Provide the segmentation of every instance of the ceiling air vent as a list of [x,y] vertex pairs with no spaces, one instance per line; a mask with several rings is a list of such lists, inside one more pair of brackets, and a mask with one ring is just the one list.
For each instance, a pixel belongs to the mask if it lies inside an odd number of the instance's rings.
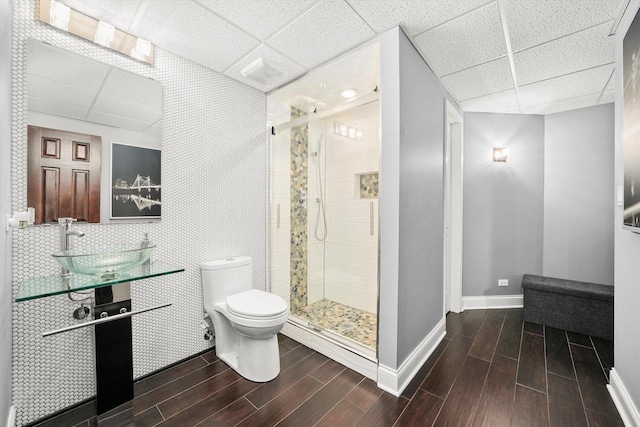
[[262,58],[258,58],[247,66],[241,70],[241,74],[245,77],[266,85],[274,79],[283,75],[283,72],[273,67]]

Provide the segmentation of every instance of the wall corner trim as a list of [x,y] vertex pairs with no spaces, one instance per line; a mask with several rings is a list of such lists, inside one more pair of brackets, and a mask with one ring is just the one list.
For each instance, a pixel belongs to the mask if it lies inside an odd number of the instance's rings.
[[624,385],[615,368],[610,369],[610,383],[607,388],[613,400],[615,405],[619,412],[625,426],[640,426],[640,413]]
[[16,414],[15,405],[12,405],[9,409],[7,420],[6,427],[15,427],[16,423]]
[[469,309],[495,309],[518,308],[524,307],[524,300],[523,295],[502,295],[498,296],[462,297],[463,311]]
[[444,317],[436,326],[414,350],[401,365],[397,370],[385,366],[381,364],[378,365],[378,387],[383,390],[389,392],[398,398],[426,361],[440,343],[446,334],[446,322]]

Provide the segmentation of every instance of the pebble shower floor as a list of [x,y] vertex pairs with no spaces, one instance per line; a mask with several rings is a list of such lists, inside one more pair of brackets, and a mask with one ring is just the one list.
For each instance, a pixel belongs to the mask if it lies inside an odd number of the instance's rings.
[[293,309],[293,314],[302,318],[309,322],[323,327],[336,333],[359,343],[374,350],[376,349],[377,339],[377,315],[372,313],[355,308],[333,301],[324,299],[302,308]]

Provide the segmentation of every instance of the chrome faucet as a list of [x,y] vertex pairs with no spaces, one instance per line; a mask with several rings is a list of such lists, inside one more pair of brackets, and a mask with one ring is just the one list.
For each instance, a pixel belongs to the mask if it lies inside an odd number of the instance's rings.
[[[65,251],[71,249],[71,245],[70,236],[74,235],[82,238],[85,234],[84,232],[71,228],[73,222],[78,221],[73,218],[59,218],[58,220],[60,227],[60,250]],[[64,277],[70,275],[69,271],[62,267],[61,275]]]

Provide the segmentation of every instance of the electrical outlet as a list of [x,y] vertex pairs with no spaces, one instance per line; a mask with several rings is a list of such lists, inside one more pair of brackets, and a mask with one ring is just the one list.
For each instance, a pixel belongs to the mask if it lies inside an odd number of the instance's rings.
[[498,286],[500,287],[504,287],[508,286],[508,279],[499,279],[498,282]]

